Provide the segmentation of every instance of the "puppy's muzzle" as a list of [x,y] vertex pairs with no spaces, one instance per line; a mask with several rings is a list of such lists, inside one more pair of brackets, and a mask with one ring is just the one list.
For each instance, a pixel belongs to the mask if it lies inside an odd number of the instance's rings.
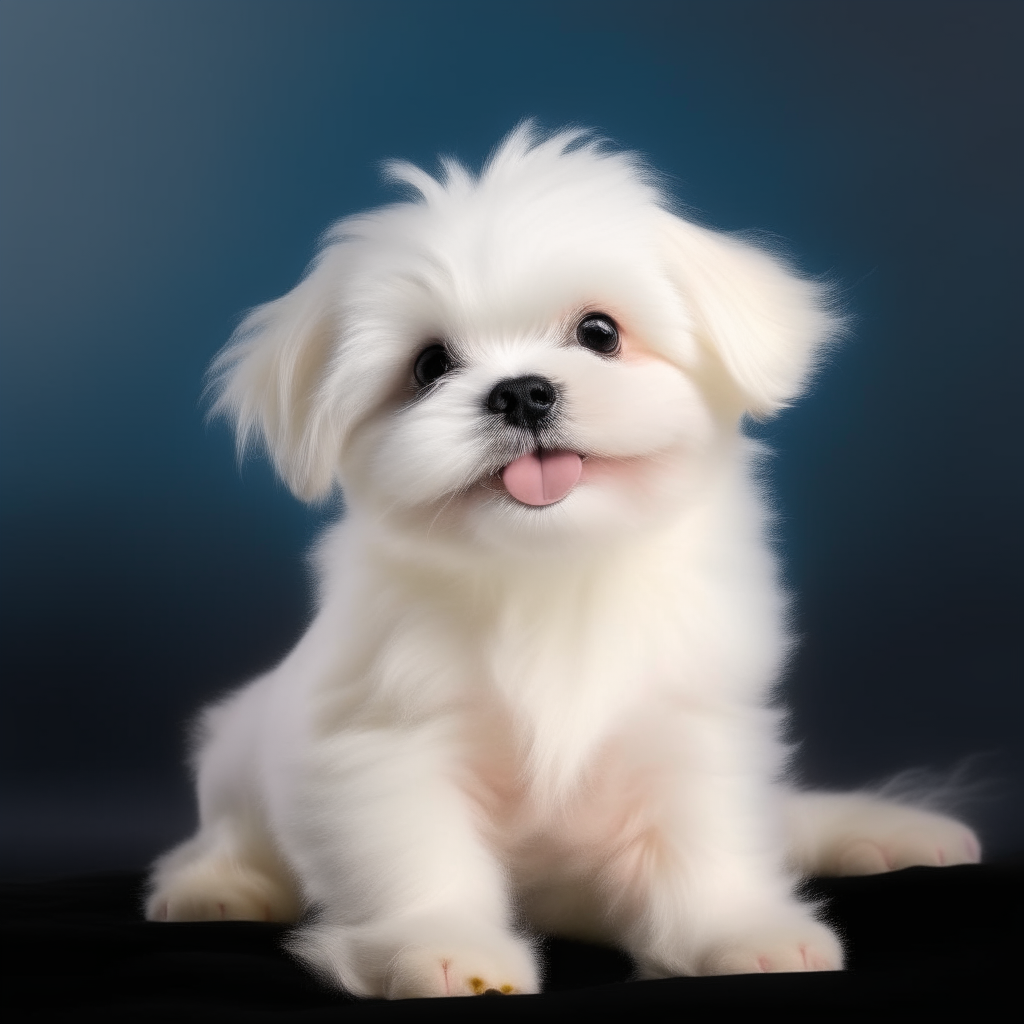
[[534,431],[548,423],[558,402],[558,390],[550,380],[538,375],[528,375],[501,380],[493,387],[485,403],[488,410],[497,415],[501,415],[510,426],[528,429]]

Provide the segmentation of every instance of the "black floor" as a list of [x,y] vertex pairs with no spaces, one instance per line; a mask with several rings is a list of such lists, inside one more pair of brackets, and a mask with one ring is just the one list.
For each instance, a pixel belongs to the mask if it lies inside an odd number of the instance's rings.
[[422,1019],[442,1011],[447,1019],[577,1019],[603,1016],[626,1020],[674,1019],[683,1022],[736,1020],[835,1021],[913,1020],[1014,1021],[1024,1019],[1024,864],[939,869],[917,868],[881,876],[813,881],[809,889],[827,901],[829,918],[846,938],[850,970],[840,974],[770,975],[632,982],[630,961],[615,951],[557,939],[546,943],[546,991],[540,996],[389,1003],[353,1000],[320,986],[282,951],[280,926],[254,923],[149,924],[139,914],[141,877],[129,874],[88,877],[64,881],[0,886],[4,977],[0,998],[6,1020],[109,1021],[319,1021]]

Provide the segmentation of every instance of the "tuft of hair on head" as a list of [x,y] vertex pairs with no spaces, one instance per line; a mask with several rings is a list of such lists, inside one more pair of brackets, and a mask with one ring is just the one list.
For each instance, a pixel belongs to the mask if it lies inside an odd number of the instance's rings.
[[445,183],[409,161],[395,159],[382,162],[382,176],[385,182],[401,186],[406,186],[412,193],[428,203],[435,202],[445,193]]
[[[384,180],[406,187],[423,202],[432,205],[449,198],[460,198],[475,190],[508,183],[513,180],[531,181],[540,185],[566,180],[575,183],[597,176],[606,181],[617,178],[642,194],[653,204],[663,203],[659,175],[636,152],[615,148],[610,141],[589,128],[573,125],[548,132],[542,131],[535,119],[527,118],[515,126],[493,149],[476,176],[454,157],[439,158],[439,175],[435,176],[408,161],[391,159],[382,164]],[[590,174],[578,174],[585,165]]]

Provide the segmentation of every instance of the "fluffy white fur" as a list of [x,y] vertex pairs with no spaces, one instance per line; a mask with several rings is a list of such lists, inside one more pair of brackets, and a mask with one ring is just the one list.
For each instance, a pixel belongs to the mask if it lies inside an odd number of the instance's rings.
[[[404,163],[389,172],[417,194],[407,201],[342,221],[328,235],[306,278],[289,294],[252,312],[215,365],[220,410],[236,422],[242,443],[259,438],[297,496],[314,500],[342,487],[348,514],[319,544],[320,608],[305,637],[277,668],[205,712],[197,756],[200,831],[156,862],[147,913],[153,920],[301,919],[292,948],[313,967],[356,995],[401,997],[537,991],[541,982],[531,931],[591,937],[626,948],[646,976],[841,968],[840,941],[793,892],[806,872],[855,873],[978,860],[976,837],[956,820],[866,794],[797,793],[783,782],[786,755],[771,694],[791,646],[773,557],[765,541],[765,506],[752,472],[758,452],[739,430],[743,415],[770,415],[796,398],[836,325],[823,289],[762,249],[680,219],[640,161],[572,131],[539,140],[526,126],[511,134],[477,177],[447,161],[440,181]],[[583,478],[561,502],[535,508],[516,501],[501,484],[501,468],[538,446],[583,454]],[[484,406],[495,382],[528,373],[556,382],[560,397],[552,418],[537,432],[509,427]],[[598,355],[576,342],[576,324],[594,310],[615,318],[623,337],[620,355]],[[445,343],[456,367],[433,385],[416,388],[412,365],[427,343]]]

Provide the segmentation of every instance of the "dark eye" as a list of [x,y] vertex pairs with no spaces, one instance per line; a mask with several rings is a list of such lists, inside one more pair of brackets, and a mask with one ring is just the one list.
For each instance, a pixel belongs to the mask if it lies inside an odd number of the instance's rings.
[[577,326],[576,335],[578,342],[583,346],[597,353],[604,355],[615,355],[619,349],[619,334],[617,326],[611,318],[604,314],[596,313],[585,316]]
[[445,346],[439,343],[430,345],[421,352],[417,358],[414,367],[414,375],[417,382],[420,386],[426,386],[436,381],[452,368],[453,362]]

